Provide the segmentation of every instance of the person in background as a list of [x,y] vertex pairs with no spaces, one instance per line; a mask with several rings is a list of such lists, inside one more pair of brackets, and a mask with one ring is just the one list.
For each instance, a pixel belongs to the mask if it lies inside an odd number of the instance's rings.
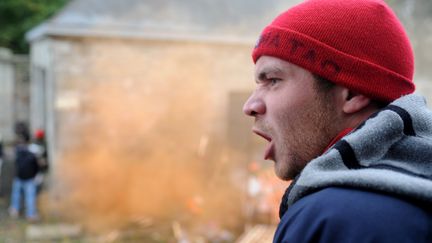
[[48,155],[47,151],[45,138],[45,134],[44,130],[40,129],[37,129],[34,134],[34,137],[31,144],[29,146],[29,151],[36,155],[38,161],[39,167],[39,173],[36,175],[35,180],[37,190],[38,194],[43,188],[45,180],[45,177],[48,170]]
[[254,118],[253,132],[268,141],[263,158],[274,161],[275,175],[284,180],[293,180],[282,199],[279,213],[280,221],[274,237],[274,242],[317,243],[375,242],[384,243],[423,243],[432,242],[432,137],[432,111],[428,109],[424,98],[414,94],[415,86],[413,82],[414,62],[412,47],[402,25],[392,10],[381,0],[307,0],[282,13],[264,29],[252,53],[255,64],[256,88],[244,105],[244,113]]
[[15,148],[15,177],[12,184],[11,203],[9,209],[9,213],[12,218],[17,218],[19,214],[21,202],[21,193],[24,192],[25,206],[26,210],[25,215],[28,221],[38,221],[38,216],[36,204],[36,187],[35,178],[40,169],[36,155],[29,150],[29,136],[25,133],[17,135],[17,140]]
[[2,180],[1,181],[2,175],[2,168],[4,160],[4,149],[3,138],[1,134],[0,135],[0,184]]
[[4,156],[3,138],[1,134],[0,135],[0,161],[1,163]]

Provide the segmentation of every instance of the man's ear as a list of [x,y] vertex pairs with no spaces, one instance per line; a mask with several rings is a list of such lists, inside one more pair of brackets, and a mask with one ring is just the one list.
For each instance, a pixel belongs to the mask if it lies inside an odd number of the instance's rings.
[[351,114],[359,111],[366,107],[370,104],[371,100],[367,97],[361,94],[356,93],[346,88],[342,91],[342,94],[344,99],[342,108],[344,113],[349,114]]

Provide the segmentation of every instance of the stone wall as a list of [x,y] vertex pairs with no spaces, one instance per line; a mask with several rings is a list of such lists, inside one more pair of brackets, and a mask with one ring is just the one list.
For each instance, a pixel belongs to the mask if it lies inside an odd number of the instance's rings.
[[0,133],[5,141],[9,141],[13,139],[13,127],[14,121],[13,117],[14,109],[13,111],[14,95],[14,81],[15,77],[14,72],[13,55],[9,50],[5,49],[0,49],[0,103],[2,104],[0,107]]
[[9,50],[4,48],[0,48],[0,104],[1,102],[0,111],[0,133],[5,141],[8,142],[12,141],[14,137],[13,129],[16,122],[22,122],[29,123],[29,81],[28,58],[27,56],[15,55]]
[[[170,212],[168,208],[188,194],[197,193],[210,184],[224,190],[209,191],[211,197],[218,197],[237,189],[227,185],[234,180],[239,180],[239,175],[227,175],[229,167],[245,167],[254,153],[244,153],[252,141],[251,120],[242,114],[242,104],[255,85],[253,78],[253,65],[250,54],[253,44],[232,44],[183,41],[130,40],[89,38],[53,38],[48,41],[33,44],[32,53],[33,81],[36,68],[44,71],[46,87],[46,125],[48,132],[48,143],[50,144],[52,180],[51,192],[64,201],[53,204],[64,206],[78,202],[84,204],[80,213],[93,214],[95,220],[105,213],[105,207],[115,204],[117,208],[110,210],[112,214],[119,214],[125,219],[130,214]],[[172,184],[165,190],[159,190],[167,184]],[[121,198],[123,203],[114,203]],[[232,203],[232,208],[240,205]],[[74,210],[72,205],[67,211]],[[156,209],[165,205],[165,209]],[[36,94],[41,92],[33,89]]]

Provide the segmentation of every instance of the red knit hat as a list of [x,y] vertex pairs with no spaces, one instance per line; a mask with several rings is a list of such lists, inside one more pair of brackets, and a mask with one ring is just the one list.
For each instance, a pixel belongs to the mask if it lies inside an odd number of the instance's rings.
[[40,139],[44,138],[45,135],[44,130],[40,129],[38,129],[36,130],[34,135],[36,139]]
[[303,67],[311,72],[373,99],[383,101],[392,101],[403,95],[414,92],[415,88],[413,83],[414,61],[412,48],[408,38],[401,24],[392,10],[381,0],[308,0],[283,13],[264,29],[252,54],[254,62],[264,55],[277,57]]

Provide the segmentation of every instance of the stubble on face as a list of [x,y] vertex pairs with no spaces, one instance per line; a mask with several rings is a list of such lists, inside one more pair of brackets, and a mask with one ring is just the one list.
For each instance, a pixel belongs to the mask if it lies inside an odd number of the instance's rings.
[[277,144],[275,150],[277,150],[278,158],[275,158],[275,172],[277,176],[283,180],[289,180],[295,178],[311,160],[319,156],[334,136],[334,128],[335,112],[332,98],[330,94],[314,90],[316,98],[311,104],[305,104],[304,109],[294,114],[287,112],[279,114],[278,121],[292,121],[287,123],[281,129],[281,134],[286,135],[281,137],[281,141]]
[[298,66],[278,58],[269,56],[263,56],[256,62],[256,75],[257,88],[245,104],[244,109],[246,114],[255,117],[254,129],[257,134],[265,138],[269,143],[265,151],[265,158],[275,161],[275,172],[278,177],[284,180],[289,180],[295,178],[311,160],[322,154],[324,149],[337,134],[339,128],[337,122],[341,118],[335,106],[338,97],[332,88],[326,89],[322,88],[312,73]]

